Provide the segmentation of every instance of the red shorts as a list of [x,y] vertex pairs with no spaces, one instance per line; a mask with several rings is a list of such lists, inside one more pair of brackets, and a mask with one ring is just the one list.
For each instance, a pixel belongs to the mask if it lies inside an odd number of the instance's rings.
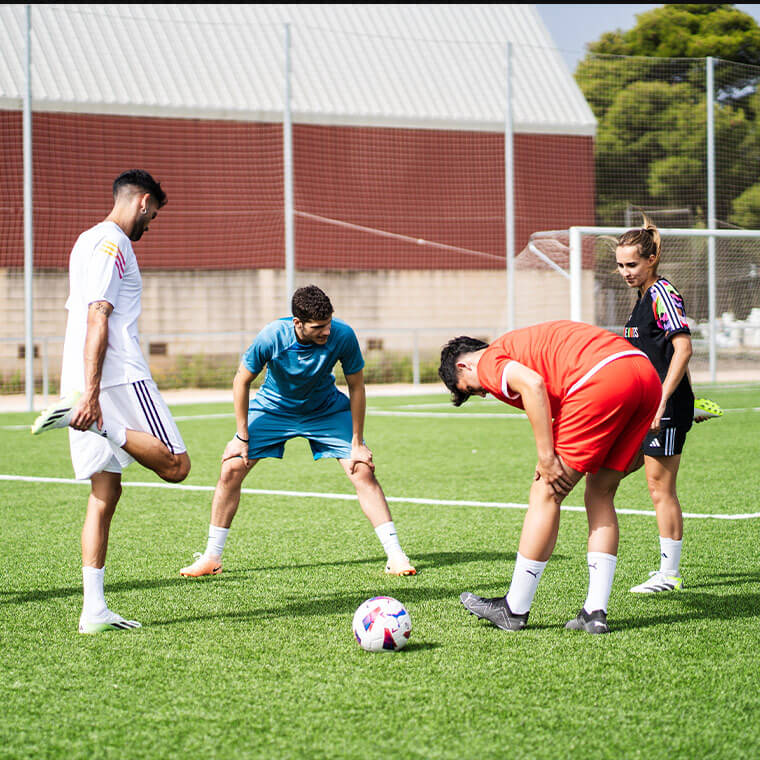
[[564,401],[553,423],[554,442],[555,449],[567,465],[580,472],[593,473],[603,468],[624,472],[637,454],[661,400],[662,386],[654,367],[645,356],[631,355],[616,359],[602,367]]

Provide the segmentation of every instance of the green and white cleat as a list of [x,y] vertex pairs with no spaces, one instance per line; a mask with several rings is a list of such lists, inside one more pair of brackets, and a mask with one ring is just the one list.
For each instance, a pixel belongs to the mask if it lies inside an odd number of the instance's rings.
[[49,430],[68,427],[70,422],[73,410],[82,393],[76,390],[44,410],[37,418],[31,426],[31,431],[32,435],[37,435]]
[[140,623],[136,621],[127,620],[117,614],[107,610],[105,614],[94,620],[85,620],[83,616],[80,618],[78,630],[80,634],[96,634],[113,631],[120,631],[138,629],[142,627]]
[[694,406],[694,420],[697,422],[701,422],[709,419],[723,416],[723,411],[718,404],[708,399],[701,398],[695,399]]
[[680,591],[683,587],[683,578],[678,575],[668,575],[660,571],[652,571],[649,575],[649,580],[630,589],[630,593],[641,593],[645,594],[672,591]]

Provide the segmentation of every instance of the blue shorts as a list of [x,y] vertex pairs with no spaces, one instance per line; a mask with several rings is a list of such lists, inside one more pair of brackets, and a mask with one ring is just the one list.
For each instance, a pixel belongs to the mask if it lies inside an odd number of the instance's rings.
[[338,392],[327,408],[320,409],[318,414],[313,415],[303,414],[297,415],[277,412],[256,406],[255,401],[249,409],[248,418],[249,448],[248,459],[273,458],[283,458],[285,442],[296,437],[303,437],[309,441],[314,460],[326,458],[350,459],[353,428],[349,399],[342,393]]

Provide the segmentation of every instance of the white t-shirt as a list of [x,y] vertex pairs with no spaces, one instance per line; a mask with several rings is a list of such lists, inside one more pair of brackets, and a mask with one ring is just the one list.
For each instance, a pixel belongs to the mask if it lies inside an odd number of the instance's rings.
[[117,224],[105,220],[80,235],[71,252],[69,265],[70,293],[66,305],[68,315],[64,347],[60,394],[65,395],[75,390],[85,391],[84,352],[89,304],[98,301],[108,301],[114,308],[108,320],[108,342],[102,369],[101,388],[148,379],[152,376],[139,344],[137,323],[141,310],[142,279],[130,240]]

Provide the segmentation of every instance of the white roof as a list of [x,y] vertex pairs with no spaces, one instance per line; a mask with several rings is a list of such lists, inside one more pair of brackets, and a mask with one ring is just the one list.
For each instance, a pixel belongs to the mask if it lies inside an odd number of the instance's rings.
[[[338,124],[503,131],[505,122],[507,41],[512,43],[513,120],[516,132],[593,135],[597,122],[533,5],[517,4],[102,4],[32,4],[32,97],[34,110],[247,120],[282,121],[284,99],[285,23],[290,24],[292,119],[299,123]],[[0,108],[20,109],[24,93],[25,5],[0,5]]]

